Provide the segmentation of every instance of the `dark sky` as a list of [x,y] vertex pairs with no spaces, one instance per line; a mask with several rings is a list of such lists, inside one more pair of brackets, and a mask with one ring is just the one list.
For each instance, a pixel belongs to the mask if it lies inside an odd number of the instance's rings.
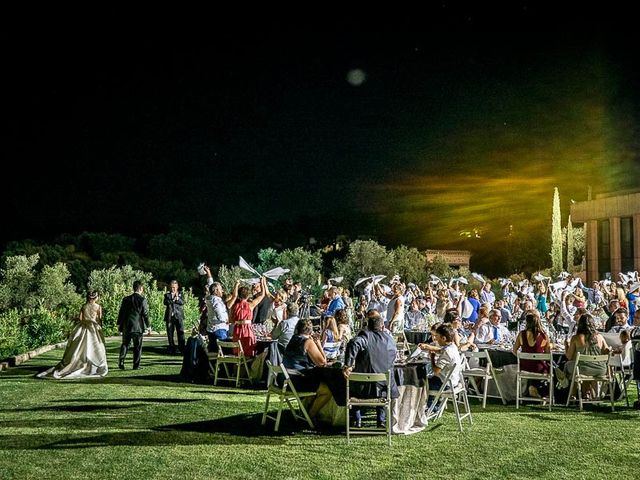
[[289,21],[235,21],[225,31],[225,18],[218,18],[207,30],[175,20],[180,29],[135,22],[119,23],[119,12],[112,12],[101,22],[43,21],[17,26],[3,57],[10,87],[5,89],[5,163],[18,171],[4,177],[11,228],[4,232],[5,239],[82,230],[143,231],[182,221],[203,221],[218,225],[250,220],[266,224],[284,220],[315,222],[323,232],[339,234],[347,228],[416,247],[447,246],[461,231],[490,229],[496,221],[541,229],[550,209],[554,186],[559,186],[565,210],[570,198],[585,200],[587,184],[597,191],[638,187],[639,119],[638,30],[566,14],[560,17],[522,4],[496,14],[475,9],[453,8],[446,2],[424,13],[424,19],[385,23],[351,22],[344,17],[334,23],[300,24]]

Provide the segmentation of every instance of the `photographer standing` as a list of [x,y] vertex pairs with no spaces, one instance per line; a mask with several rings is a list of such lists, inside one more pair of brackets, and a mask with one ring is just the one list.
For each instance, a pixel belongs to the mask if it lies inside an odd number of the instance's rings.
[[176,331],[178,340],[178,348],[180,353],[184,353],[185,342],[184,337],[184,303],[182,294],[179,290],[179,286],[176,280],[170,281],[170,291],[164,294],[164,305],[166,306],[164,318],[166,326],[170,354],[176,354],[176,347],[174,341],[174,330]]

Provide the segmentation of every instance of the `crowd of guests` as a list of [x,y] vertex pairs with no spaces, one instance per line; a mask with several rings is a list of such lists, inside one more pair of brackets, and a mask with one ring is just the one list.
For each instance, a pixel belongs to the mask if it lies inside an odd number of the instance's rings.
[[[236,283],[231,293],[225,294],[220,283],[213,280],[210,271],[206,269],[208,279],[201,307],[201,327],[208,335],[210,352],[218,340],[232,339],[240,343],[246,357],[254,357],[258,334],[276,341],[295,386],[302,391],[318,391],[316,400],[309,413],[313,418],[332,395],[323,382],[322,369],[330,364],[342,365],[345,378],[353,371],[384,372],[391,368],[404,333],[410,330],[431,330],[431,340],[417,345],[430,356],[434,376],[430,384],[434,389],[448,365],[456,367],[452,376],[454,383],[460,381],[464,352],[483,345],[510,344],[515,355],[519,351],[534,353],[549,352],[554,345],[564,347],[567,359],[565,370],[568,377],[572,374],[577,354],[606,354],[611,350],[600,333],[609,332],[617,333],[623,346],[635,338],[640,338],[640,310],[636,309],[640,284],[635,273],[628,282],[595,281],[591,287],[585,287],[580,279],[564,274],[554,282],[548,278],[532,281],[524,280],[516,285],[503,279],[499,290],[494,291],[489,281],[484,281],[480,287],[467,289],[468,282],[461,277],[445,282],[437,278],[421,288],[413,284],[403,284],[397,275],[388,285],[372,281],[364,285],[355,305],[347,288],[329,284],[317,306],[323,322],[316,326],[307,318],[300,319],[302,285],[287,278],[282,287],[272,293],[264,277],[250,287]],[[544,374],[551,366],[541,361],[523,361],[520,368]],[[536,380],[528,385],[529,396],[547,396],[548,385]],[[581,367],[586,373],[601,373],[601,364]],[[383,412],[378,412],[378,423],[384,423]],[[360,423],[360,413],[355,412],[354,423]]]

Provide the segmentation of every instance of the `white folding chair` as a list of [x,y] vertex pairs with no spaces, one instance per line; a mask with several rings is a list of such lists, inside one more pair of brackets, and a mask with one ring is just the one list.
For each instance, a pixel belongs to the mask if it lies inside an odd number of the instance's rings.
[[[436,420],[442,416],[447,405],[448,399],[452,402],[458,425],[459,431],[463,431],[462,421],[467,417],[471,426],[473,423],[465,383],[463,379],[457,385],[453,385],[452,376],[456,368],[461,368],[454,365],[450,365],[444,369],[444,379],[439,390],[428,390],[428,396],[434,396],[426,414],[427,423],[432,420]],[[463,406],[465,413],[461,415],[459,406]]]
[[[346,386],[346,430],[348,444],[350,441],[350,434],[386,434],[388,439],[388,445],[391,446],[391,425],[392,421],[391,412],[391,371],[383,373],[364,373],[352,372],[347,379]],[[379,427],[361,428],[350,430],[350,412],[352,407],[383,407],[386,412],[386,425],[383,429]],[[352,397],[350,393],[350,388],[352,383],[377,383],[379,382],[385,382],[387,386],[386,391],[386,396],[374,398],[362,398]]]
[[[505,405],[506,401],[496,377],[496,372],[491,361],[488,351],[482,350],[477,352],[472,352],[468,351],[464,352],[463,377],[468,380],[472,391],[468,395],[469,397],[482,399],[482,409],[486,408],[486,403],[487,397],[500,398]],[[494,380],[499,396],[488,395],[488,388],[489,380]],[[469,366],[470,360],[473,365],[479,364],[482,359],[486,362],[484,367],[480,366],[474,367]],[[481,392],[475,379],[483,379],[483,388]]]
[[[571,402],[571,394],[575,384],[577,388],[578,398],[580,411],[582,411],[584,403],[600,403],[606,401],[604,397],[600,398],[606,384],[608,388],[608,393],[610,397],[611,409],[613,413],[614,409],[614,384],[610,366],[610,355],[586,355],[577,353],[568,396],[566,406]],[[584,400],[582,394],[582,382],[593,382],[595,381],[600,383],[600,394],[594,399],[588,400]],[[580,365],[587,362],[592,363],[601,363],[605,365],[605,375],[588,375],[580,373]]]
[[[553,358],[552,353],[534,353],[518,352],[517,357],[517,366],[516,405],[516,409],[519,409],[520,400],[539,402],[546,402],[545,398],[539,397],[524,396],[521,394],[522,380],[546,380],[549,385],[549,394],[548,398],[549,412],[552,408],[554,391],[553,370]],[[520,360],[545,361],[549,364],[548,373],[539,373],[522,370]]]
[[612,368],[613,377],[619,384],[626,400],[627,407],[629,406],[628,385],[633,378],[632,372],[633,374],[632,366],[634,353],[633,350],[633,342],[628,342],[622,346],[623,349],[621,353],[612,354],[610,361],[610,365]]
[[[293,419],[306,421],[313,430],[314,425],[301,399],[307,397],[316,396],[316,392],[298,392],[294,386],[286,369],[283,365],[273,365],[267,360],[268,369],[267,394],[264,411],[261,424],[265,426],[267,418],[271,419],[275,421],[274,431],[277,432],[279,427],[284,402],[286,402],[294,417]],[[268,413],[270,398],[272,394],[279,396],[279,403],[276,417],[269,416]],[[283,374],[284,380],[282,387],[278,387],[277,376]],[[296,411],[296,406],[293,401],[296,401],[301,414]]]
[[[226,381],[235,382],[235,387],[239,386],[241,370],[243,366],[247,376],[246,380],[253,384],[246,359],[243,351],[241,342],[225,341],[217,340],[218,352],[215,356],[214,377],[214,385],[217,385],[218,379]],[[235,380],[231,375],[227,365],[235,365],[236,371]],[[227,377],[218,377],[221,364],[224,369]],[[235,351],[237,350],[237,354],[225,353],[224,349]],[[211,358],[211,354],[207,355]]]

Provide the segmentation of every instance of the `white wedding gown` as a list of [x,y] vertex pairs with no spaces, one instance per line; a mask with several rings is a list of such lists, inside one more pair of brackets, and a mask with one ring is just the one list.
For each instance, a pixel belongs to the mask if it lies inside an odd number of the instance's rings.
[[62,361],[57,365],[36,376],[40,378],[68,379],[89,378],[99,378],[107,375],[108,369],[104,339],[101,327],[97,319],[100,307],[96,303],[88,302],[82,308],[82,319],[74,328],[69,336]]

